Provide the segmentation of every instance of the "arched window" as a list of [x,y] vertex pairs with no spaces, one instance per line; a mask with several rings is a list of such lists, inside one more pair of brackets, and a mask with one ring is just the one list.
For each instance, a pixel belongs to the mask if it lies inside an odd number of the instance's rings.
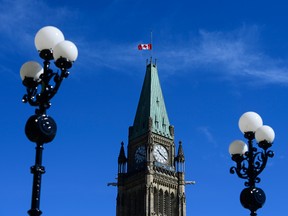
[[157,189],[155,186],[154,191],[154,211],[156,214],[157,216],[159,212],[159,205],[158,207],[159,201],[159,194]]
[[171,216],[174,216],[178,215],[177,212],[177,201],[175,196],[174,193],[172,193],[170,198],[171,202]]
[[164,190],[160,189],[159,194],[159,214],[164,215],[164,198],[163,191]]
[[132,213],[132,206],[131,199],[131,195],[130,192],[127,196],[127,205],[128,203],[127,208],[126,210],[128,214],[126,215],[131,215]]
[[127,199],[127,215],[131,216],[135,216],[137,215],[136,212],[136,198],[135,198],[137,194],[135,193],[137,192],[132,192],[128,194]]
[[164,214],[167,216],[171,216],[171,203],[170,196],[168,192],[169,191],[165,191],[165,197],[164,195],[165,199],[164,200],[165,204],[164,207],[165,205],[164,211],[165,209]]
[[134,203],[135,201],[135,215],[140,215],[140,201],[139,192],[135,192]]

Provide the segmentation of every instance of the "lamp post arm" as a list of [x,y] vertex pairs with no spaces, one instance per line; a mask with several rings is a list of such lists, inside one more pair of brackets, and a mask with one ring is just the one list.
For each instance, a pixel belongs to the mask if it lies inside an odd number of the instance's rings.
[[[27,88],[27,94],[25,94],[22,101],[25,103],[27,102],[32,106],[36,106],[40,107],[34,112],[37,114],[46,114],[46,110],[51,106],[50,100],[52,99],[59,89],[63,79],[68,77],[69,73],[66,68],[61,68],[61,72],[60,76],[57,72],[52,72],[54,71],[50,69],[50,62],[49,60],[45,60],[43,64],[44,66],[44,71],[42,75],[40,77],[41,81],[40,82],[34,81],[33,85],[26,86]],[[38,92],[38,85],[40,84],[41,88]],[[51,82],[52,78],[54,82],[52,85]]]
[[236,166],[231,167],[230,169],[230,173],[232,174],[236,173],[239,178],[246,179],[248,178],[247,170],[248,170],[246,166],[247,162],[248,161],[246,156],[242,155],[233,155],[232,157],[232,161],[233,159],[236,163]]
[[27,86],[26,92],[27,90],[27,94],[24,95],[22,101],[23,103],[27,103],[27,102],[32,106],[38,106],[38,103],[35,99],[35,98],[37,94],[38,87],[37,86],[35,87],[28,88]]
[[55,73],[54,80],[55,85],[53,89],[51,89],[51,91],[49,95],[49,100],[52,99],[57,92],[60,87],[61,84],[63,80],[64,79],[68,77],[69,73],[67,70],[68,69],[62,68],[61,67],[61,72],[60,77],[58,73]]
[[262,172],[266,166],[268,161],[268,157],[272,157],[271,158],[274,156],[274,152],[270,150],[269,151],[265,150],[261,151],[263,152],[257,152],[254,156],[253,161],[254,159],[254,172],[257,177],[261,172],[262,174]]
[[250,137],[248,140],[248,147],[249,145],[248,151],[243,155],[241,155],[237,154],[232,156],[232,160],[236,162],[236,166],[231,167],[230,169],[230,173],[232,174],[236,173],[237,174],[239,178],[246,179],[245,186],[248,187],[255,187],[255,184],[260,182],[262,180],[258,177],[262,172],[267,164],[268,158],[274,156],[274,152],[267,149],[271,146],[270,144],[268,148],[266,143],[263,148],[263,144],[259,145],[262,150],[263,151],[258,151],[256,147],[253,147],[253,140],[250,135]]

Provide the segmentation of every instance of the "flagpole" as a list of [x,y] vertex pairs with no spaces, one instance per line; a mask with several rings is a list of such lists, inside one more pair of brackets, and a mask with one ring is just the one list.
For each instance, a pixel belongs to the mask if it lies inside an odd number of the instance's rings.
[[151,53],[150,52],[151,55],[151,63],[152,63],[153,49],[153,45],[152,41],[153,35],[151,30],[150,37],[151,51],[150,49]]
[[[138,50],[150,50],[150,62],[152,65],[152,60],[153,52],[152,48],[153,50],[152,46],[154,45],[152,45],[153,41],[152,42],[153,37],[152,30],[150,33],[150,43],[147,44],[141,43],[138,45]],[[156,65],[156,60],[155,63]]]

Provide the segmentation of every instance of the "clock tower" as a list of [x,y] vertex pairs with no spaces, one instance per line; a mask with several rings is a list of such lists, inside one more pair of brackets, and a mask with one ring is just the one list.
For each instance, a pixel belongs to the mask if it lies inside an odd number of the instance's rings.
[[133,125],[129,129],[127,157],[125,153],[124,142],[121,145],[118,161],[118,180],[117,184],[118,190],[116,212],[116,216],[186,216],[185,180],[184,177],[184,164],[185,160],[181,141],[179,144],[177,155],[174,140],[174,128],[169,121],[159,80],[156,63],[151,62],[147,64],[145,77]]

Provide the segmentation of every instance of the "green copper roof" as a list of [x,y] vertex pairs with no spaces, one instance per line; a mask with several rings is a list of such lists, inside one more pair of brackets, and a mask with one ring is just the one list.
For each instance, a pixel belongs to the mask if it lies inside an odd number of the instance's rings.
[[161,88],[159,80],[157,68],[155,64],[151,63],[147,64],[146,73],[140,97],[136,114],[134,121],[133,128],[131,132],[130,136],[135,137],[139,136],[143,134],[149,130],[149,120],[150,122],[150,127],[154,133],[167,137],[171,138],[172,137],[170,133],[169,127],[170,125]]

